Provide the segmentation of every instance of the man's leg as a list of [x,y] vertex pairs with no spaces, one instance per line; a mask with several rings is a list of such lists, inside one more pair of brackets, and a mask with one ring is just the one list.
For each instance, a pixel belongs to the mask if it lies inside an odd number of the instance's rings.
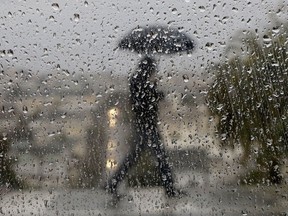
[[158,131],[155,131],[155,133],[153,136],[152,148],[153,150],[156,155],[158,162],[158,167],[160,171],[161,177],[162,185],[165,189],[166,194],[169,196],[174,196],[175,194],[174,182],[173,180],[172,171],[168,161],[168,158],[166,154],[164,146],[161,141],[160,135],[159,135]]
[[134,165],[137,161],[140,155],[144,148],[143,141],[141,137],[139,141],[140,143],[141,144],[137,144],[135,148],[129,153],[120,166],[119,166],[114,174],[108,181],[106,188],[110,193],[116,194],[117,192],[117,187],[120,182],[124,179],[127,174],[130,167]]

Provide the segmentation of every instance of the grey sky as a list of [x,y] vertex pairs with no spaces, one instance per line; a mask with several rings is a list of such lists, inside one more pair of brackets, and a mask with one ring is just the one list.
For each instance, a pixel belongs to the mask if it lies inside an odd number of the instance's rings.
[[[205,66],[210,61],[219,56],[225,47],[225,43],[238,29],[258,29],[262,31],[264,27],[269,21],[269,11],[273,12],[284,6],[278,14],[281,18],[287,14],[287,0],[276,1],[268,0],[240,0],[236,1],[226,0],[206,0],[198,1],[192,0],[138,1],[128,0],[124,1],[82,0],[36,0],[2,0],[2,5],[0,11],[0,23],[1,27],[0,36],[0,50],[6,50],[6,54],[1,53],[0,62],[4,68],[12,69],[17,68],[31,69],[32,73],[50,72],[55,70],[58,64],[63,69],[78,72],[109,72],[124,73],[135,68],[136,63],[141,58],[135,54],[119,50],[114,51],[118,41],[125,33],[138,25],[143,25],[152,23],[169,24],[174,27],[183,27],[185,32],[195,39],[197,46],[196,51],[190,56],[184,56],[174,55],[175,66],[174,70],[181,71],[185,73],[198,72],[201,64]],[[161,57],[160,66],[163,70],[173,70],[171,61],[171,57]],[[8,49],[13,50],[13,56],[7,54]],[[213,47],[204,47],[208,43],[213,43]],[[59,4],[58,9],[53,3]]]

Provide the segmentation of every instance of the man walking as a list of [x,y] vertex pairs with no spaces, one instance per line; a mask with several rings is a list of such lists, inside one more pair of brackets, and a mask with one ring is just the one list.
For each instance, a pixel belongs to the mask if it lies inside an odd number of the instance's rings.
[[123,163],[119,166],[115,173],[109,181],[106,187],[107,190],[114,195],[118,196],[117,191],[118,184],[124,179],[130,167],[134,165],[142,152],[149,147],[157,158],[159,171],[160,171],[162,184],[168,197],[173,197],[179,195],[179,191],[174,188],[174,184],[171,169],[169,165],[167,156],[157,127],[158,115],[158,103],[163,97],[163,95],[157,91],[157,83],[151,80],[156,71],[156,64],[154,59],[146,56],[139,64],[139,67],[136,72],[132,76],[130,80],[130,89],[133,111],[135,112],[137,136],[137,142],[136,144],[128,156],[124,159]]

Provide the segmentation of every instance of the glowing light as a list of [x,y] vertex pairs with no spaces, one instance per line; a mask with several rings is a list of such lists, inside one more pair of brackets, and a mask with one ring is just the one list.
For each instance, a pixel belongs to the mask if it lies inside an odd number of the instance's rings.
[[108,151],[112,151],[116,149],[116,144],[115,140],[109,140],[108,142],[107,149]]
[[108,159],[106,162],[106,168],[111,169],[113,169],[117,167],[117,163],[116,160],[112,159]]
[[113,108],[109,110],[108,113],[109,123],[109,127],[112,128],[116,126],[117,120],[117,116],[119,112],[120,111],[116,108]]

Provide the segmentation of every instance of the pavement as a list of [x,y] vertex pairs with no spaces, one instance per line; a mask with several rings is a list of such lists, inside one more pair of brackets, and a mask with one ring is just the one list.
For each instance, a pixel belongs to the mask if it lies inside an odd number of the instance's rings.
[[24,215],[22,216],[30,215],[53,216],[57,215],[78,216],[94,215],[101,216],[155,215],[178,215],[188,215],[204,216],[213,215],[243,215],[288,215],[288,195],[287,187],[263,186],[256,187],[225,185],[201,186],[203,187],[191,186],[184,189],[189,194],[181,198],[176,198],[170,199],[166,197],[161,187],[155,188],[127,188],[122,191],[127,195],[120,200],[117,206],[110,206],[111,196],[101,189],[84,189],[80,190],[70,189],[56,189],[21,191],[11,191],[0,197],[0,215]]

